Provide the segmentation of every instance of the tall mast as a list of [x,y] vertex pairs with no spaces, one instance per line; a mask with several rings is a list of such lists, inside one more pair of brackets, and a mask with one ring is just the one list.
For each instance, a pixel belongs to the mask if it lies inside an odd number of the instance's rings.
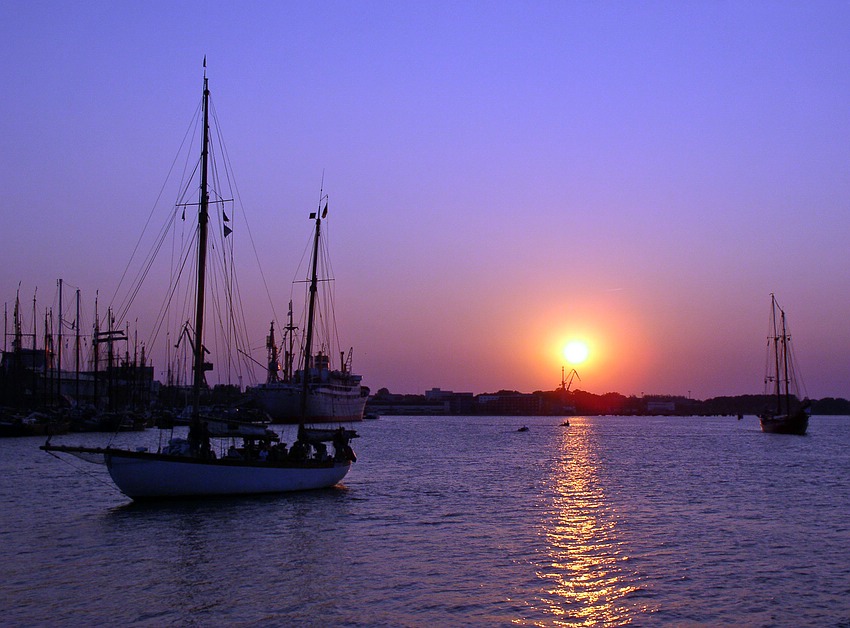
[[92,344],[94,384],[93,398],[96,409],[99,403],[99,388],[98,384],[99,380],[99,340],[100,336],[99,329],[99,313],[98,309],[99,291],[96,292],[94,318]]
[[780,371],[779,344],[779,338],[776,317],[776,313],[777,305],[775,300],[775,296],[771,293],[772,304],[772,308],[771,312],[772,318],[773,336],[772,340],[774,345],[775,375],[775,392],[777,399],[777,413],[781,413],[781,394]]
[[62,312],[63,281],[61,278],[58,280],[59,296],[58,334],[58,352],[57,359],[58,361],[56,370],[57,376],[57,398],[61,398],[61,386],[62,350],[62,327],[63,323]]
[[273,383],[279,381],[278,372],[278,355],[274,331],[274,321],[272,321],[270,327],[270,331],[267,337],[267,349],[268,353],[267,368],[267,383]]
[[16,360],[20,359],[20,355],[23,348],[23,337],[21,324],[20,301],[19,295],[20,285],[16,293],[16,298],[13,316],[14,335],[13,338],[13,351],[16,355]]
[[790,382],[788,366],[788,348],[787,344],[788,338],[786,328],[785,312],[780,307],[781,316],[782,338],[782,343],[783,356],[782,361],[784,372],[784,384],[785,388],[784,393],[786,406],[785,407],[786,412],[790,415]]
[[107,401],[107,410],[114,410],[113,372],[114,360],[114,333],[113,326],[115,322],[111,306],[107,310],[107,358],[106,373],[107,385],[106,389]]
[[209,99],[208,81],[205,70],[204,75],[203,102],[203,133],[200,199],[198,221],[199,225],[197,294],[195,322],[194,365],[193,404],[192,419],[195,424],[199,423],[200,391],[204,380],[204,358],[203,335],[205,284],[208,220],[208,204],[209,200],[208,189],[209,115],[208,107]]
[[37,287],[33,297],[33,312],[32,349],[34,354],[37,348],[37,322],[37,302],[36,298],[37,294]]
[[80,290],[76,289],[76,307],[75,326],[76,330],[75,345],[75,399],[78,406],[80,402],[79,386],[80,382],[79,374],[80,376]]
[[[311,267],[311,276],[307,326],[304,355],[304,366],[302,387],[300,421],[303,426],[306,416],[310,369],[312,361],[312,346],[315,312],[315,304],[317,293],[317,270],[321,221],[327,212],[327,201],[323,211],[312,214],[311,218],[315,217],[315,229]],[[320,197],[319,207],[321,207],[321,202],[325,197]]]
[[293,373],[294,341],[294,331],[298,328],[293,323],[293,315],[292,300],[290,300],[288,310],[288,324],[285,329],[288,336],[288,350],[286,350],[284,373],[284,377],[285,381],[290,381],[292,377]]
[[51,372],[52,364],[51,356],[52,354],[52,321],[53,315],[52,308],[45,308],[44,325],[44,334],[43,341],[44,345],[43,392],[42,403],[47,403],[53,393]]

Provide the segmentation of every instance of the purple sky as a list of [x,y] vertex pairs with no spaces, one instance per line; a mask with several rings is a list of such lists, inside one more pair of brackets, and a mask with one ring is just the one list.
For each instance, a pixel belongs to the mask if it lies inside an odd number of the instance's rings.
[[[35,2],[0,4],[0,186],[2,190],[0,290],[10,309],[19,281],[23,300],[51,305],[59,277],[89,299],[113,292],[199,100],[204,54],[214,102],[278,315],[284,312],[323,178],[332,202],[328,225],[336,281],[338,330],[367,386],[417,394],[434,386],[466,392],[553,389],[560,381],[563,345],[575,337],[589,343],[590,359],[578,368],[584,391],[709,396],[762,392],[770,292],[785,306],[809,396],[850,396],[850,211],[850,4],[843,2]],[[265,292],[243,289],[258,360],[270,318]]]

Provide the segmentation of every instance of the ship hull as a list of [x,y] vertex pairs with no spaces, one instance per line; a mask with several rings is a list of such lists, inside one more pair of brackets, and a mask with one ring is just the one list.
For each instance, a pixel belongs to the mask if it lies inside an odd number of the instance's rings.
[[[330,386],[313,388],[308,395],[305,422],[311,424],[349,422],[362,421],[367,398],[361,394],[360,386],[355,387]],[[274,423],[284,424],[301,422],[301,400],[302,392],[300,386],[288,384],[267,384],[252,389],[253,396],[259,406],[268,413]]]
[[808,425],[808,415],[804,412],[799,412],[795,414],[771,416],[767,415],[759,416],[762,431],[766,433],[800,435],[805,435]]
[[179,497],[197,497],[281,493],[326,488],[336,485],[346,476],[351,466],[349,461],[310,461],[294,464],[223,459],[204,459],[186,456],[106,448],[69,447],[44,445],[43,450],[75,454],[91,462],[103,461],[113,481],[120,491],[134,500]]
[[265,464],[248,465],[242,464],[230,464],[226,461],[201,461],[196,459],[156,455],[140,456],[130,452],[105,454],[105,460],[111,477],[121,492],[134,499],[146,499],[168,497],[235,495],[279,493],[331,487],[342,480],[350,468],[350,463],[336,462],[314,467],[284,467]]

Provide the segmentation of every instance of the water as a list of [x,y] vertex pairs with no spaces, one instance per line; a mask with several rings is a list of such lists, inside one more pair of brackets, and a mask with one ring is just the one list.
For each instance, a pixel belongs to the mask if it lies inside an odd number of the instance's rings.
[[[564,428],[559,417],[387,417],[357,426],[363,437],[354,443],[360,457],[342,488],[281,496],[135,505],[113,488],[103,467],[59,460],[37,449],[39,439],[0,439],[0,504],[0,625],[270,626],[431,626],[436,625],[519,626],[647,625],[850,626],[850,418],[813,417],[806,437],[761,434],[756,418],[576,417]],[[126,443],[155,442],[156,431],[118,435]],[[68,435],[61,443],[94,443],[102,435]]]

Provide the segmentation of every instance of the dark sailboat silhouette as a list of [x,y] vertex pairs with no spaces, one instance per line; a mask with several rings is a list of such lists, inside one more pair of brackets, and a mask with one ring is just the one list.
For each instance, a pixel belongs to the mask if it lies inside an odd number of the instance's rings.
[[805,435],[808,425],[810,404],[808,399],[799,400],[796,393],[797,380],[796,371],[790,344],[790,335],[787,330],[785,312],[776,302],[775,296],[771,293],[770,334],[768,338],[768,372],[765,379],[766,392],[772,395],[775,405],[758,415],[763,432],[771,433]]
[[[205,358],[207,351],[204,344],[207,248],[210,194],[208,181],[210,120],[208,79],[205,70],[203,92],[203,133],[200,166],[200,199],[198,205],[197,267],[194,327],[191,334],[194,372],[188,438],[171,438],[166,447],[154,453],[144,448],[132,450],[128,449],[55,445],[48,442],[40,448],[48,452],[72,454],[89,461],[105,463],[117,488],[133,499],[166,497],[273,493],[333,486],[344,478],[356,458],[348,443],[357,433],[343,429],[315,432],[299,430],[298,439],[288,452],[278,441],[279,436],[261,423],[243,423],[225,414],[208,414],[201,408],[201,391],[205,386],[204,374],[210,367]],[[227,455],[217,456],[211,444],[211,438],[242,438],[245,446],[238,449],[233,445]],[[333,451],[327,450],[326,441],[333,445]]]

